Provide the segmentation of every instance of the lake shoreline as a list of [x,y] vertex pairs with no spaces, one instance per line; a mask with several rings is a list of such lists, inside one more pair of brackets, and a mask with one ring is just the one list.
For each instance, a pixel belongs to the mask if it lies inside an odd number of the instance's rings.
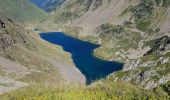
[[[93,52],[94,57],[98,58],[102,60],[109,61],[117,62],[123,64],[125,64],[119,60],[115,60],[117,59],[113,60],[106,59],[103,57],[101,57],[95,54],[96,49],[97,49],[102,46],[100,45],[102,44],[97,44],[93,42],[83,39],[77,36],[71,35],[67,33],[65,33],[61,31],[64,35],[71,37],[75,39],[77,39],[81,41],[87,42],[95,45],[98,45],[99,47],[95,48]],[[48,32],[45,32],[45,33],[49,34],[48,33]],[[40,32],[40,33],[44,33],[44,32]],[[52,30],[52,32],[53,32],[53,31]],[[60,32],[60,31],[59,30],[59,32]],[[50,33],[51,33],[51,32],[50,31]],[[41,37],[40,36],[40,38],[41,38]],[[69,52],[68,51],[68,53],[69,53]]]
[[[86,81],[85,77],[78,68],[74,65],[73,61],[71,62],[64,62],[52,59],[51,57],[48,57],[44,59],[48,59],[46,60],[55,66],[54,67],[58,68],[59,69],[59,73],[63,75],[63,77],[67,82],[72,84],[73,83],[77,84],[81,84],[85,85]],[[48,42],[41,38],[39,34],[38,35],[34,35],[36,39],[37,38],[40,39],[42,42],[49,45],[50,44],[51,46],[55,46],[55,45]],[[68,52],[65,52],[61,46],[57,45],[57,46],[62,48],[63,52],[68,53],[66,54],[72,55]],[[72,74],[73,74],[75,75],[71,77]],[[38,33],[40,32],[35,32]]]
[[62,46],[62,47],[64,51],[69,53],[72,55],[72,59],[75,65],[86,78],[86,84],[89,84],[95,81],[100,79],[101,78],[105,78],[110,74],[111,74],[116,71],[121,70],[122,70],[123,66],[123,63],[118,62],[114,61],[104,60],[97,57],[94,54],[95,49],[96,49],[101,46],[99,44],[95,44],[87,41],[84,41],[80,39],[78,39],[72,36],[70,36],[62,32],[52,32],[42,33],[42,32],[39,34],[41,38],[53,44],[57,45]]

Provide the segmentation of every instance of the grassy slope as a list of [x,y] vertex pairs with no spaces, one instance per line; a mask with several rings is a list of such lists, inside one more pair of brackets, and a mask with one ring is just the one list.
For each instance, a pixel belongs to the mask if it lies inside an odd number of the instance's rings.
[[164,86],[162,86],[153,90],[145,90],[141,88],[134,86],[128,83],[120,82],[113,82],[108,80],[104,80],[101,82],[97,83],[94,85],[87,87],[82,86],[70,87],[65,86],[65,88],[61,87],[57,88],[51,87],[46,87],[41,85],[25,88],[24,88],[20,90],[5,94],[6,95],[4,95],[0,97],[4,100],[47,100],[90,100],[157,100],[168,100],[169,96],[168,95],[164,90],[166,90],[167,86],[169,86],[168,84]]
[[0,14],[1,16],[5,16],[17,21],[22,22],[26,22],[27,20],[27,22],[31,21],[31,22],[39,20],[45,17],[46,16],[48,15],[43,11],[34,5],[32,4],[27,0],[0,0]]

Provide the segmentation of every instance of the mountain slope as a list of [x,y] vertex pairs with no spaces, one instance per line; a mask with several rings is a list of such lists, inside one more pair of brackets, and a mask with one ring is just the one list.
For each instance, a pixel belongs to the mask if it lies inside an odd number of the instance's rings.
[[[125,100],[138,99],[145,100],[152,99],[169,100],[170,67],[170,42],[169,19],[170,4],[169,0],[69,0],[63,4],[61,8],[56,10],[56,12],[44,23],[48,22],[53,29],[63,31],[69,34],[88,41],[100,44],[102,46],[95,50],[94,54],[102,59],[113,60],[117,60],[125,63],[125,65],[121,71],[113,73],[103,80],[96,82],[89,86],[73,86],[69,84],[65,84],[65,80],[63,80],[62,76],[69,76],[64,79],[70,79],[76,72],[69,74],[60,72],[60,68],[68,69],[74,67],[66,65],[72,65],[71,56],[63,52],[61,48],[54,46],[39,39],[38,35],[24,29],[23,27],[19,26],[9,19],[0,18],[0,53],[1,57],[0,60],[9,64],[0,63],[0,73],[2,77],[0,80],[6,80],[7,83],[0,81],[0,86],[7,88],[14,86],[17,82],[19,85],[15,88],[31,85],[29,87],[16,91],[2,95],[1,99],[12,99],[17,100],[28,99],[66,99],[64,100],[72,99],[76,100],[77,99],[121,99]],[[82,78],[84,77],[79,74],[74,76]],[[44,86],[36,86],[38,82]],[[34,85],[30,83],[36,83],[35,87]],[[42,24],[47,28],[46,24]],[[10,67],[11,63],[14,67]],[[12,81],[12,86],[9,82]],[[69,72],[67,70],[62,72]]]
[[58,8],[66,1],[68,0],[49,0],[45,2],[43,7],[46,11],[50,12],[54,11]]
[[57,10],[55,14],[54,13],[50,19],[48,19],[52,24],[52,22],[59,23],[71,23],[71,24],[82,28],[81,34],[79,35],[88,35],[94,33],[96,27],[107,22],[110,22],[116,24],[122,24],[124,20],[128,19],[130,16],[123,17],[119,17],[119,16],[123,10],[127,9],[125,8],[131,5],[135,5],[138,1],[134,0],[126,1],[128,0],[113,0],[115,1],[107,0],[83,0],[85,1],[79,0],[71,0],[67,2],[61,7],[61,8]]
[[[148,24],[145,22],[153,22],[155,23],[151,23],[149,27],[156,26],[156,25],[161,28],[167,32],[168,32],[169,26],[168,28],[167,22],[169,22],[169,0],[160,0],[160,4],[157,4],[157,0],[148,0],[150,1],[142,0],[113,0],[115,1],[107,0],[83,0],[85,1],[77,0],[71,0],[69,1],[64,3],[61,8],[57,10],[55,14],[53,14],[51,18],[47,20],[51,23],[59,23],[57,24],[64,23],[71,23],[71,25],[74,25],[82,28],[81,34],[79,35],[88,35],[94,33],[95,33],[95,29],[102,24],[104,24],[108,22],[115,25],[122,25],[124,22],[129,21],[135,22],[138,20],[135,27],[133,28],[137,28],[142,31],[146,29],[142,29],[148,26],[142,27],[141,25]],[[142,23],[142,19],[141,21],[139,17],[142,17],[141,13],[145,15],[142,15],[149,19],[153,19],[150,21],[146,21]],[[149,8],[143,9],[141,8],[145,7],[143,8],[147,7]],[[149,7],[145,4],[150,4]],[[135,9],[139,9],[140,11],[135,10]],[[168,19],[165,22],[164,19]],[[140,4],[139,5],[140,2],[144,2]]]
[[[71,56],[67,53],[63,51],[61,47],[55,46],[40,39],[39,34],[26,29],[19,24],[17,24],[10,19],[8,18],[0,17],[0,94],[23,87],[30,85],[41,83],[44,84],[58,84],[62,83],[65,84],[66,82],[73,83],[80,83],[84,84],[85,82],[85,78],[81,73],[79,70],[77,70],[72,61]],[[65,73],[69,71],[69,73]]]
[[34,3],[44,10],[48,12],[53,12],[54,11],[62,5],[66,0],[29,0]]
[[39,21],[43,18],[47,16],[47,14],[43,11],[31,3],[27,0],[0,0],[0,15],[3,16],[7,17],[13,20],[15,20],[21,22],[27,22],[32,21],[30,22]]
[[2,95],[2,97],[0,96],[3,100],[7,100],[11,98],[13,98],[13,100],[29,100],[33,98],[37,100],[43,100],[41,99],[50,100],[74,100],[81,100],[79,99],[88,100],[135,100],[133,99],[138,100],[168,100],[170,97],[168,94],[168,86],[170,85],[169,83],[167,84],[154,89],[155,90],[146,90],[136,86],[132,85],[131,84],[119,81],[120,82],[114,82],[107,80],[105,80],[88,87],[76,86],[71,88],[67,88],[71,86],[67,86],[60,87],[42,86],[36,86],[32,87],[24,88],[23,89]]
[[57,24],[61,25],[61,30],[67,33],[86,40],[96,43],[101,44],[101,47],[95,50],[95,55],[101,58],[109,60],[115,60],[120,61],[125,63],[124,69],[122,71],[112,74],[113,81],[116,80],[122,80],[131,82],[132,84],[136,84],[148,89],[154,88],[160,85],[160,84],[164,84],[170,81],[170,58],[169,54],[170,50],[169,46],[170,44],[169,40],[170,34],[170,29],[169,25],[170,21],[170,0],[82,0],[71,0],[64,4],[62,8],[58,9],[51,17],[48,21],[49,23],[53,23],[55,28],[58,25],[54,25]]

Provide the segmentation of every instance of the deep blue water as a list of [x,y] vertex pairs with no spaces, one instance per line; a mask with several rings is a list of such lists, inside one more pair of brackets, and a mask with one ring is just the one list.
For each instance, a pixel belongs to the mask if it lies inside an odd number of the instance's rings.
[[99,46],[99,45],[77,39],[70,36],[68,36],[61,32],[52,32],[48,33],[40,33],[40,37],[45,40],[51,43],[62,46],[64,50],[64,51],[68,52],[72,54],[72,58],[74,63],[79,70],[85,75],[87,84],[89,84],[92,82],[101,78],[103,78],[110,74],[114,72],[122,69],[123,64],[121,63],[116,62],[112,61],[108,61],[100,59],[94,56],[93,53],[94,49],[98,48]]

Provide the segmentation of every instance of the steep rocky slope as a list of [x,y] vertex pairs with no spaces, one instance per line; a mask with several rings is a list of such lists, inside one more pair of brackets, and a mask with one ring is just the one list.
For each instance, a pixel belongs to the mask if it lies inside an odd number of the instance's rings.
[[47,12],[46,14],[44,11],[37,7],[33,4],[31,3],[27,0],[0,0],[0,15],[3,16],[7,17],[13,20],[21,22],[30,22],[30,21],[32,22],[39,21],[45,17],[47,16]]

